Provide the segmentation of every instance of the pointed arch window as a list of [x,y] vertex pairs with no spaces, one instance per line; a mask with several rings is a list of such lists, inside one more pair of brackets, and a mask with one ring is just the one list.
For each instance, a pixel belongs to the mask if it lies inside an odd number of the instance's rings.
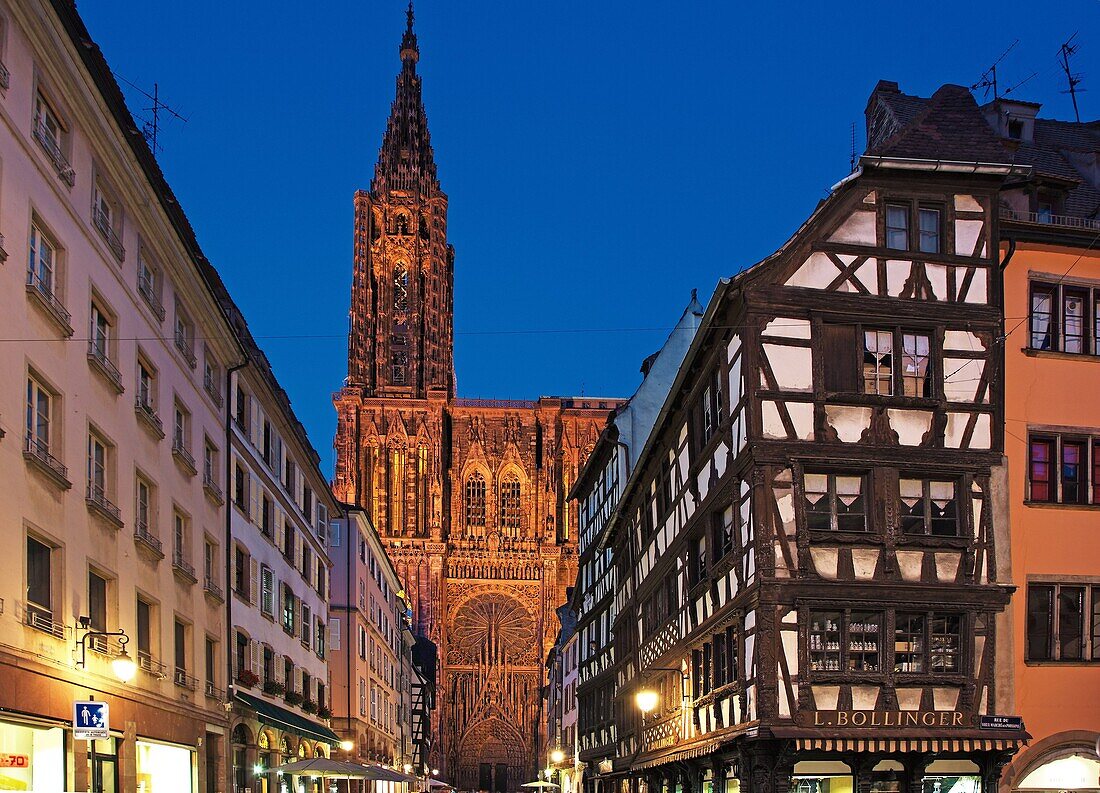
[[486,524],[486,481],[481,473],[476,471],[466,480],[464,492],[465,522],[468,529],[477,528],[483,529]]
[[409,219],[407,215],[403,214],[398,214],[395,220],[395,234],[405,236],[409,235]]
[[409,297],[408,293],[409,277],[407,268],[403,263],[399,263],[394,267],[393,274],[393,284],[394,306],[395,312],[407,312],[409,307]]
[[517,476],[513,473],[508,473],[501,482],[499,494],[499,504],[500,526],[503,534],[514,537],[519,535],[519,531],[521,527],[521,484]]

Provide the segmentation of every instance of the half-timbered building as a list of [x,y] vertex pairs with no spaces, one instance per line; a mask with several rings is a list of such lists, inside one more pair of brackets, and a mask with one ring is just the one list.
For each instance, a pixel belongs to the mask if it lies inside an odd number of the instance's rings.
[[[589,769],[590,791],[625,786],[627,777],[652,790],[832,793],[901,791],[936,793],[991,790],[1024,733],[995,727],[991,717],[1011,712],[1011,674],[1003,612],[1009,599],[1003,425],[1001,277],[997,244],[998,193],[1005,180],[1020,171],[981,131],[986,125],[968,90],[945,85],[905,127],[869,135],[877,143],[777,253],[718,286],[601,541],[611,548],[616,574],[613,607],[616,751],[610,766]],[[874,105],[868,107],[868,127],[882,123]],[[935,161],[916,155],[937,141]]]

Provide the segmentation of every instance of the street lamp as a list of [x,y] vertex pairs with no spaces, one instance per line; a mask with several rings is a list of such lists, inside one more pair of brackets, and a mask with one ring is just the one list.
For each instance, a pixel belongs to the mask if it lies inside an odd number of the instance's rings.
[[635,704],[645,717],[656,709],[659,705],[660,695],[656,690],[649,688],[642,688],[635,695]]
[[112,671],[122,683],[128,683],[136,675],[137,665],[125,649],[129,639],[124,630],[112,632],[95,630],[90,628],[90,618],[82,616],[79,619],[79,627],[86,632],[78,639],[77,644],[80,651],[80,657],[76,665],[86,669],[86,661],[87,639],[94,637],[117,637],[120,647],[120,653],[111,660]]
[[550,756],[551,762],[555,764],[559,764],[563,762],[565,758],[564,752],[560,748],[556,748],[551,751]]
[[438,768],[434,768],[430,770],[433,777],[437,777],[440,773]]

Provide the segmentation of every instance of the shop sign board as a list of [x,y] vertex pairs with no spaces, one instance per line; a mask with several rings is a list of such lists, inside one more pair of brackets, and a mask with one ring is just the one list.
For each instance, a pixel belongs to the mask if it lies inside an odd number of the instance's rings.
[[73,713],[73,738],[79,740],[98,740],[110,738],[109,711],[108,703],[96,701],[75,701]]
[[30,766],[30,756],[25,754],[14,754],[0,753],[0,768],[11,768],[28,769]]
[[1022,730],[1024,727],[1022,717],[1016,716],[990,715],[983,715],[979,717],[979,728],[984,729],[991,729]]
[[817,727],[903,727],[947,728],[973,725],[972,721],[965,713],[958,711],[918,711],[896,710],[875,711],[865,710],[845,710],[825,711],[812,711],[812,718],[803,717],[805,725]]

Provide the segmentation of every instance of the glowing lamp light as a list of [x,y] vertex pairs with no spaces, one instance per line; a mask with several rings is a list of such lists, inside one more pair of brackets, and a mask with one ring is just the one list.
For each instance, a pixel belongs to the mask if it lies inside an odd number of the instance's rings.
[[408,763],[404,764],[404,770],[407,775],[412,769],[412,765]]
[[259,776],[263,774],[265,770],[261,764],[257,764],[253,766],[253,771],[254,775]]
[[636,693],[635,700],[636,705],[643,714],[648,714],[654,711],[658,707],[659,701],[659,693],[653,689],[643,688]]
[[565,758],[564,752],[560,748],[556,748],[550,752],[550,759],[552,763],[559,764],[563,762]]
[[349,740],[344,740],[340,742],[340,748],[346,752],[350,752],[354,747],[354,743]]
[[120,681],[127,683],[134,678],[137,670],[137,665],[124,649],[111,662],[113,672]]
[[431,772],[433,776],[437,776],[439,773],[439,769],[435,768],[434,767],[431,771]]

